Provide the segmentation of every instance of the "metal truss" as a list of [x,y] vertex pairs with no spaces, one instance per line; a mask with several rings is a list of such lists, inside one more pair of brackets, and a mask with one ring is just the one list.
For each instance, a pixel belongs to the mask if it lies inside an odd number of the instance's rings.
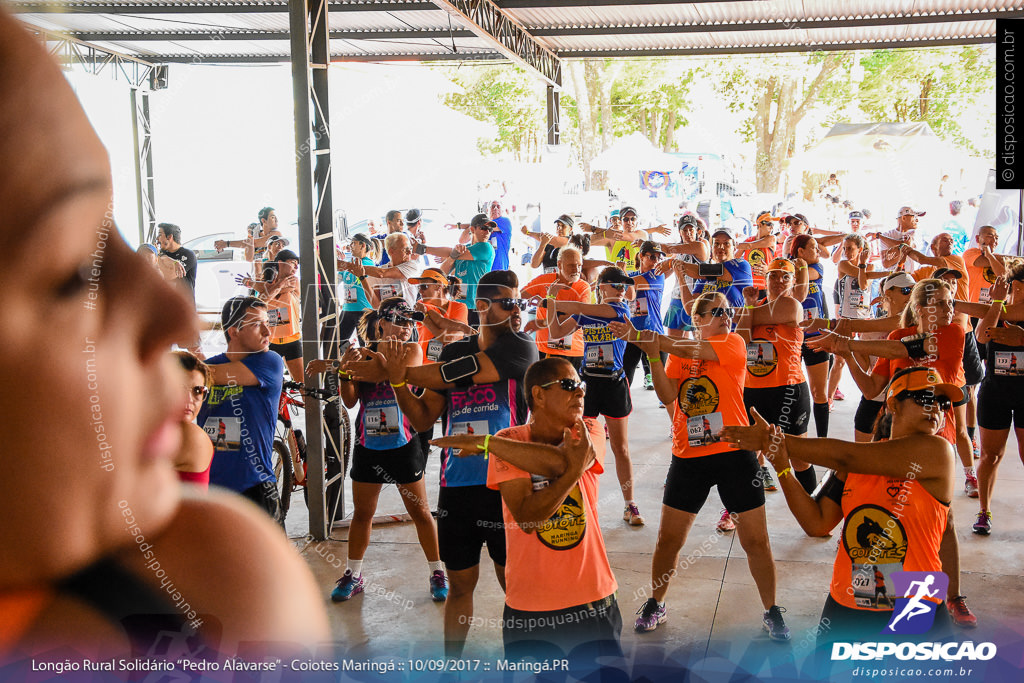
[[96,46],[75,38],[25,25],[28,30],[39,38],[49,52],[60,64],[68,66],[80,66],[93,75],[99,75],[105,72],[110,73],[114,79],[122,78],[134,88],[152,89],[152,79],[157,66],[150,62]]
[[[335,284],[337,278],[331,186],[331,135],[328,90],[328,76],[330,61],[328,29],[328,0],[289,0],[298,200],[303,358],[308,359],[321,357],[321,329],[334,338],[333,349],[337,347],[337,297]],[[308,476],[309,533],[314,540],[327,539],[329,523],[344,506],[344,486],[339,486],[341,497],[328,515],[326,493],[329,482],[325,474],[325,445],[336,447],[342,442],[336,429],[323,430],[325,421],[319,402],[309,399],[305,404]],[[324,355],[331,358],[329,342],[324,350]],[[343,482],[344,468],[335,477]]]
[[138,210],[139,244],[150,243],[154,237],[157,225],[155,206],[155,179],[153,171],[152,134],[149,100],[150,94],[148,90],[133,87],[130,92],[133,127],[137,206]]
[[[277,13],[290,12],[290,2],[280,0],[245,2],[214,0],[199,2],[192,0],[183,2],[151,3],[107,2],[9,2],[10,7],[16,12],[23,13],[98,14],[204,14]],[[337,1],[328,3],[330,12],[368,12],[434,11],[438,9],[434,3],[424,0],[368,0],[343,2]]]
[[463,20],[475,34],[491,43],[501,52],[515,62],[537,73],[549,84],[557,88],[561,88],[561,62],[556,54],[542,45],[524,28],[501,10],[492,0],[435,0],[436,6]]

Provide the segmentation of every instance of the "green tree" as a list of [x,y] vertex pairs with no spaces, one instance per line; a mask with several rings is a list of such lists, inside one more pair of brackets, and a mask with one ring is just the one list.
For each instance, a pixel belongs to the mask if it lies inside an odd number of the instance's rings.
[[451,81],[460,87],[460,91],[445,95],[443,100],[446,105],[477,120],[490,123],[496,127],[497,133],[493,139],[481,138],[477,143],[482,154],[512,153],[517,161],[539,161],[540,145],[546,143],[546,107],[544,86],[537,78],[517,66],[501,64],[444,69]]
[[966,46],[954,48],[899,50],[875,50],[859,61],[866,74],[857,93],[861,110],[873,121],[912,122],[927,122],[936,135],[975,154],[992,155],[991,145],[981,150],[960,122],[978,116],[979,111],[994,99],[995,57],[990,46]]

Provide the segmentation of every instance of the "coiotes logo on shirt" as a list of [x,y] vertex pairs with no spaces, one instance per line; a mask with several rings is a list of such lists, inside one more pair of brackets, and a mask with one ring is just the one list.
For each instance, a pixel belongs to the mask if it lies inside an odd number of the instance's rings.
[[708,414],[716,411],[720,401],[719,392],[716,385],[706,375],[694,378],[690,378],[681,383],[677,399],[678,406],[686,416],[695,416]]
[[582,540],[585,534],[587,523],[585,510],[583,504],[583,495],[578,482],[566,497],[557,512],[537,529],[537,538],[546,546],[555,550],[568,550],[577,546]]

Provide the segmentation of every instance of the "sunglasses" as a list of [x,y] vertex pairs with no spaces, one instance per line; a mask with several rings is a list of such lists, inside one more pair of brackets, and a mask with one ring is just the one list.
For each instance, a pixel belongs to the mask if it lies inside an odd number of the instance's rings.
[[910,295],[914,287],[895,287],[889,289],[894,289],[898,290],[901,294],[906,295]]
[[629,285],[622,283],[609,282],[605,282],[600,284],[604,285],[609,286],[617,290],[621,291],[625,290]]
[[197,399],[204,400],[209,395],[210,391],[209,387],[203,386],[194,386],[190,387],[186,387],[189,391],[191,396]]
[[497,304],[505,311],[511,311],[517,308],[520,310],[525,310],[528,306],[529,301],[525,299],[505,298],[491,300],[491,304]]
[[759,225],[772,226],[774,222],[770,221],[759,221]]
[[557,384],[564,390],[568,392],[573,392],[579,389],[585,393],[586,389],[586,383],[580,380],[576,380],[569,378],[565,378],[553,381],[540,385],[541,388],[545,388]]
[[935,394],[933,391],[925,390],[919,391],[905,391],[900,393],[896,398],[900,401],[910,399],[919,406],[927,408],[936,406],[942,411],[948,411],[952,406],[952,402],[948,397]]
[[715,318],[728,317],[733,317],[734,313],[732,308],[715,307],[699,315],[707,315]]

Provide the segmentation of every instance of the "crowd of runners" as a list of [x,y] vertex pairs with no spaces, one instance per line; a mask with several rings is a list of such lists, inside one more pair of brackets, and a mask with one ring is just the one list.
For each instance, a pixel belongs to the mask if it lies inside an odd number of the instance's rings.
[[[444,636],[447,655],[460,656],[474,615],[473,595],[485,546],[506,599],[503,638],[510,654],[599,641],[598,653],[617,649],[620,626],[615,583],[597,523],[597,482],[610,448],[625,524],[641,527],[654,500],[637,500],[628,433],[635,391],[653,390],[670,419],[671,463],[666,477],[648,599],[637,609],[636,631],[651,632],[668,617],[665,598],[690,528],[714,487],[724,505],[716,530],[737,533],[762,604],[762,625],[773,641],[791,638],[776,596],[777,579],[764,507],[766,493],[781,490],[796,519],[809,535],[826,535],[842,521],[843,535],[823,619],[850,626],[892,614],[892,572],[939,569],[949,576],[945,613],[961,628],[977,625],[960,585],[958,540],[949,509],[954,502],[953,457],[960,461],[963,496],[980,502],[973,533],[990,535],[995,476],[1016,412],[1024,360],[1024,309],[1024,261],[998,253],[998,232],[986,225],[970,243],[944,230],[922,244],[917,225],[924,212],[902,206],[890,231],[863,230],[864,212],[850,211],[847,231],[815,228],[803,214],[756,214],[750,236],[708,227],[700,216],[685,211],[673,227],[644,225],[636,207],[622,206],[599,227],[562,214],[548,230],[520,229],[536,246],[527,280],[509,269],[513,224],[498,200],[463,225],[455,248],[430,245],[417,210],[387,213],[385,234],[356,234],[338,249],[341,308],[336,355],[305,361],[305,377],[336,376],[343,404],[355,411],[351,519],[347,565],[330,596],[342,603],[363,592],[373,516],[383,485],[397,485],[428,564],[428,588],[434,601],[445,601]],[[276,350],[294,375],[301,364],[295,254],[284,249],[258,266],[251,297],[229,300],[222,315],[230,346],[246,366]],[[222,409],[204,427],[224,456],[214,456],[212,481],[241,491],[273,513],[275,489],[257,474],[269,461],[224,438]],[[862,392],[853,425],[829,423],[844,372]],[[269,207],[261,212],[261,226],[240,243],[254,258],[280,235],[265,222]],[[440,447],[440,492],[432,512],[424,476],[432,444]],[[533,565],[556,562],[568,570],[559,586],[538,586]],[[252,479],[218,477],[218,457],[249,462]],[[247,324],[264,324],[265,310],[275,311],[266,334],[241,349]],[[246,378],[237,383],[271,390],[274,381]],[[636,415],[634,427],[644,428],[651,419]]]

